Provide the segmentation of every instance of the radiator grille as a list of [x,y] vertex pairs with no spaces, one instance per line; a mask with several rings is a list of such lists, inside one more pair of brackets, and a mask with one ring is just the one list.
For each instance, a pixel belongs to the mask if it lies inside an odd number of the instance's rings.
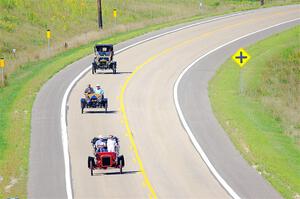
[[111,165],[110,158],[111,157],[102,157],[102,165],[105,166],[110,166]]

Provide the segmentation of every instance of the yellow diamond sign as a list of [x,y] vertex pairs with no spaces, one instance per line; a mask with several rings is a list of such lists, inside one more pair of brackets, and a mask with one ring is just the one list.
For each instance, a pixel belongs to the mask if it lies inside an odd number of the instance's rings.
[[251,59],[251,56],[242,48],[238,50],[232,57],[232,58],[241,68],[245,66],[244,65]]

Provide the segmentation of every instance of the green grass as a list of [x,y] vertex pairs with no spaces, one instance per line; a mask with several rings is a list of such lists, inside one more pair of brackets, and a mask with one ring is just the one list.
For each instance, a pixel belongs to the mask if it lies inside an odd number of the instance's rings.
[[[57,72],[67,65],[82,57],[91,53],[92,43],[76,49],[72,49],[47,60],[27,64],[10,75],[7,81],[8,86],[0,89],[0,95],[1,99],[0,104],[0,152],[0,176],[4,177],[3,181],[0,184],[0,198],[6,198],[10,196],[17,196],[21,198],[26,198],[26,184],[28,169],[28,158],[30,135],[30,122],[32,105],[36,95],[42,85]],[[153,26],[146,29],[137,30],[127,33],[121,33],[117,34],[112,37],[102,40],[103,43],[117,43],[137,36],[149,31],[159,28],[161,26]],[[10,183],[11,179],[17,179],[18,183],[10,190],[6,192],[5,187]]]
[[[5,56],[7,64],[7,69],[14,68],[6,80],[6,87],[0,89],[0,199],[15,196],[26,199],[26,187],[28,171],[28,154],[29,150],[31,109],[36,95],[43,84],[56,73],[69,64],[92,52],[93,42],[71,49],[67,49],[58,55],[59,50],[54,52],[55,56],[48,59],[40,59],[39,55],[34,52],[45,49],[45,28],[51,28],[53,35],[52,43],[57,44],[74,35],[79,35],[87,31],[96,30],[94,1],[81,1],[85,3],[84,9],[78,11],[79,0],[47,1],[30,0],[26,1],[16,0],[0,0],[1,11],[0,16],[0,56]],[[117,43],[157,29],[209,16],[241,10],[256,8],[259,3],[252,1],[204,1],[204,7],[199,14],[198,7],[198,1],[172,0],[163,1],[159,0],[111,0],[109,4],[104,4],[105,29],[106,33],[97,36],[96,40],[105,43]],[[113,20],[109,18],[111,9],[117,6],[122,6],[119,13],[118,24],[125,29],[109,29]],[[25,63],[18,67],[12,67],[12,63],[18,64],[17,60],[23,58]],[[13,47],[17,47],[17,58],[13,57],[9,52]],[[11,188],[6,188],[11,182],[15,182]],[[273,1],[276,5],[285,1]],[[69,15],[64,19],[63,13]],[[85,42],[94,39],[89,37]],[[22,144],[16,141],[22,139]],[[288,4],[296,1],[287,1]]]
[[[0,0],[0,56],[5,57],[7,65],[6,72],[9,73],[13,72],[17,67],[30,61],[36,61],[60,52],[64,50],[64,43],[67,42],[69,46],[76,47],[94,40],[98,40],[111,34],[111,32],[126,31],[145,27],[152,24],[158,24],[173,21],[199,15],[205,16],[221,14],[234,11],[251,9],[259,7],[259,1],[251,0],[203,0],[203,6],[201,10],[199,8],[199,0],[103,0],[103,9],[104,31],[99,32],[97,25],[97,7],[96,0],[53,0],[49,1],[45,0]],[[270,1],[266,1],[266,6],[294,3],[299,3],[299,0],[274,0]],[[47,28],[51,29],[52,34],[51,43],[51,54],[48,56],[47,47],[47,42],[45,32]],[[112,12],[115,7],[118,11],[117,24],[115,24]],[[15,58],[11,52],[13,48],[18,50]]]
[[[242,84],[240,80],[240,68],[230,59],[219,69],[209,85],[209,94],[215,114],[222,126],[230,136],[233,142],[243,155],[246,160],[253,166],[281,193],[283,197],[292,199],[298,197],[300,193],[300,74],[300,25],[289,30],[266,39],[246,49],[252,58],[242,71]],[[243,84],[243,93],[239,92]]]

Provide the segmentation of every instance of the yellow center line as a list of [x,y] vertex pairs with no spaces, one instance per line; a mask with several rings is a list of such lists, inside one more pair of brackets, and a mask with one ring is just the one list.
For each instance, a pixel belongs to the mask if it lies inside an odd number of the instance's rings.
[[[156,59],[171,52],[175,50],[175,49],[187,44],[191,43],[196,40],[202,39],[218,31],[225,29],[231,28],[238,25],[247,23],[248,22],[257,20],[254,18],[260,18],[258,17],[253,16],[255,17],[242,21],[244,22],[235,23],[219,28],[214,29],[203,34],[199,36],[196,36],[187,40],[185,40],[171,47],[167,48],[156,54],[147,59],[146,61],[136,67],[132,73],[128,76],[121,88],[121,92],[119,97],[120,101],[120,108],[123,118],[122,123],[124,123],[126,128],[126,134],[129,138],[131,146],[130,148],[132,149],[135,155],[135,161],[137,161],[144,179],[143,185],[147,186],[150,192],[149,198],[153,198],[156,199],[157,195],[151,183],[145,170],[141,159],[138,152],[136,144],[134,140],[133,135],[130,128],[126,111],[125,112],[124,98],[124,94],[127,87],[130,81],[139,70]],[[285,12],[278,12],[273,15],[272,15],[264,17],[264,19],[273,17],[275,15],[281,15]]]

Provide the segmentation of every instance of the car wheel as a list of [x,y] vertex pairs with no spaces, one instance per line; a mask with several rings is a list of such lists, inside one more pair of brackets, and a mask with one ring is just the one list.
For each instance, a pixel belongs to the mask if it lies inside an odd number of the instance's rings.
[[124,173],[123,172],[122,168],[124,167],[122,165],[123,163],[121,159],[119,163],[120,165],[119,164],[120,168],[120,174]]
[[122,156],[121,154],[118,158],[118,165],[122,167],[126,166],[125,165],[125,162],[123,154]]
[[105,106],[105,111],[107,114],[108,104],[109,103],[106,103]]
[[84,106],[83,102],[81,102],[81,112],[83,115],[85,104]]
[[93,161],[91,160],[89,161],[90,175],[93,176]]

